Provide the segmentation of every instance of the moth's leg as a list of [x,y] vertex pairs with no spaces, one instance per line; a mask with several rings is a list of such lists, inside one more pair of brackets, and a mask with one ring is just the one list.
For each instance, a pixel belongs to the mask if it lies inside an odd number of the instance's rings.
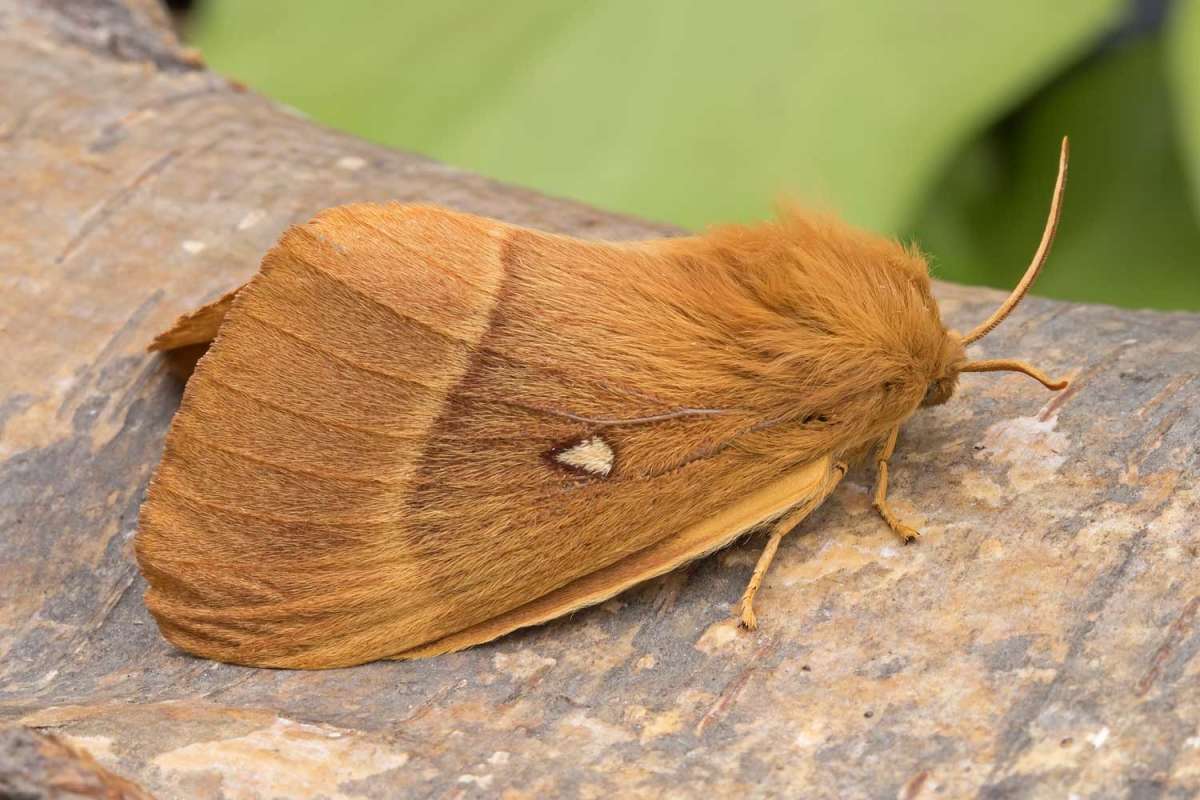
[[900,522],[892,512],[887,501],[888,475],[889,461],[894,451],[899,432],[899,426],[892,430],[884,444],[881,448],[877,460],[877,478],[874,496],[874,506],[884,520],[896,535],[906,544],[916,540],[920,535],[919,531]]
[[756,630],[757,620],[753,608],[753,601],[771,564],[783,537],[797,526],[831,491],[848,469],[844,462],[839,462],[834,466],[829,483],[820,497],[814,502],[804,503],[788,512],[775,523],[766,545],[759,558],[750,580],[739,603],[739,626],[747,630]]

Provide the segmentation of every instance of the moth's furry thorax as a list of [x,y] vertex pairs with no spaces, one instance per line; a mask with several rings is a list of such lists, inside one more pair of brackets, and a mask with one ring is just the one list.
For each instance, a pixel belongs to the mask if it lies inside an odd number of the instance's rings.
[[859,230],[833,219],[785,209],[776,222],[719,227],[706,235],[664,243],[685,272],[674,285],[658,287],[688,305],[708,331],[721,331],[723,339],[703,349],[706,362],[716,361],[729,380],[724,386],[738,388],[729,400],[759,408],[768,419],[802,423],[821,432],[819,445],[848,452],[880,437],[922,405],[942,403],[952,395],[964,356],[960,339],[943,325],[923,255],[892,240]]

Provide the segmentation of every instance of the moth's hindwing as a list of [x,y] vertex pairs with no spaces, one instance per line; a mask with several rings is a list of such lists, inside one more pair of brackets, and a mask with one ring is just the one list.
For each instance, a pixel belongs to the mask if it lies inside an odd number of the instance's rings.
[[[631,584],[726,544],[743,531],[801,502],[820,502],[830,474],[828,459],[755,446],[762,421],[751,408],[731,409],[689,359],[703,358],[704,333],[689,313],[643,291],[648,269],[669,284],[675,265],[649,248],[579,242],[438,209],[363,205],[338,208],[288,232],[236,298],[198,316],[208,328],[223,315],[218,335],[188,385],[143,509],[136,551],[149,583],[146,601],[168,639],[205,657],[256,665],[326,667],[454,650],[608,597]],[[194,325],[162,343],[194,343],[200,329]]]

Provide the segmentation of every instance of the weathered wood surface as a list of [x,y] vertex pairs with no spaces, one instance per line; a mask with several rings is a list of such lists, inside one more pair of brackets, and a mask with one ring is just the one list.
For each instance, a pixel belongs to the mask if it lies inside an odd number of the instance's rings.
[[86,751],[67,743],[50,733],[44,733],[19,725],[0,726],[0,798],[7,800],[153,800],[152,796],[135,785],[105,769]]
[[[870,474],[855,473],[783,548],[762,594],[757,634],[738,633],[728,618],[762,542],[753,540],[574,617],[438,660],[309,673],[249,669],[195,660],[165,644],[144,609],[130,545],[139,504],[182,388],[143,346],[178,314],[244,281],[283,228],[327,206],[354,200],[422,200],[581,235],[640,238],[666,230],[505,186],[321,129],[207,72],[172,40],[150,0],[1,0],[0,5],[0,591],[0,718],[57,733],[162,797],[784,796],[833,797],[1191,797],[1200,791],[1200,592],[1197,467],[1200,318],[1033,301],[977,349],[984,356],[1029,356],[1047,370],[1075,375],[1073,389],[1053,398],[1022,377],[970,376],[959,401],[921,415],[904,431],[894,473],[893,502],[926,533],[920,545],[901,549],[869,508]],[[996,292],[941,286],[946,314],[961,327],[980,319],[998,302]]]

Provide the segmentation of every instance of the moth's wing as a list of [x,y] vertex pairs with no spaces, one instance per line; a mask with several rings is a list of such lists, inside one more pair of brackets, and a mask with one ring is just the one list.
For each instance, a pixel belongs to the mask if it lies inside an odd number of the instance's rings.
[[805,516],[817,508],[837,484],[843,472],[833,469],[832,458],[825,456],[807,464],[752,493],[741,501],[706,519],[601,569],[587,574],[539,598],[491,619],[433,642],[396,655],[397,659],[423,658],[459,650],[488,641],[520,628],[540,624],[588,606],[602,602],[644,581],[664,574],[729,544],[740,535],[799,506]]
[[199,360],[206,352],[210,343],[216,336],[241,286],[216,300],[178,318],[171,328],[157,336],[148,348],[152,352],[157,351],[162,352],[168,366],[173,374],[185,382],[193,374]]
[[172,327],[155,338],[149,348],[152,351],[170,351],[195,345],[206,345],[214,339],[237,294],[242,287],[227,293],[218,299],[182,316],[176,320]]
[[[143,509],[136,551],[149,583],[146,601],[166,636],[185,649],[211,658],[259,665],[325,667],[402,655],[485,624],[643,552],[630,574],[653,575],[680,557],[647,551],[688,530],[701,539],[686,552],[713,550],[755,524],[813,496],[809,481],[826,467],[810,449],[765,447],[754,408],[729,408],[740,397],[718,395],[702,365],[709,328],[690,309],[664,300],[687,275],[647,246],[590,244],[436,209],[351,205],[289,231],[226,311],[217,337],[189,383]],[[789,475],[799,496],[746,507],[730,523],[709,523]],[[603,471],[565,456],[598,439]],[[564,611],[595,595],[590,591],[549,605]]]
[[[288,231],[264,259],[260,272],[229,301],[215,340],[188,383],[141,513],[136,555],[149,584],[145,600],[167,639],[196,654],[240,663],[306,666],[362,662],[417,643],[405,639],[394,646],[375,621],[396,611],[393,595],[422,580],[403,544],[410,537],[405,500],[421,462],[429,433],[450,393],[468,369],[472,347],[485,332],[500,282],[500,224],[432,209],[361,206],[333,210]],[[177,328],[190,342],[212,331],[186,318]],[[212,321],[226,304],[219,302],[193,316]],[[365,630],[367,643],[346,639]]]
[[[813,452],[802,430],[791,430],[754,407],[755,381],[737,372],[744,361],[726,357],[739,335],[719,328],[721,308],[707,320],[689,291],[690,265],[667,256],[654,244],[616,245],[584,242],[513,228],[506,234],[502,257],[504,277],[488,329],[476,347],[472,363],[430,433],[423,461],[406,502],[412,534],[404,546],[420,563],[425,581],[403,614],[403,631],[416,648],[470,629],[461,639],[435,646],[431,652],[458,647],[578,606],[599,595],[589,587],[617,577],[651,577],[688,558],[719,548],[752,527],[818,495],[829,470],[827,452]],[[582,449],[599,458],[588,471],[585,460],[563,458]],[[498,618],[539,599],[535,610]],[[414,656],[407,647],[392,655]]]

